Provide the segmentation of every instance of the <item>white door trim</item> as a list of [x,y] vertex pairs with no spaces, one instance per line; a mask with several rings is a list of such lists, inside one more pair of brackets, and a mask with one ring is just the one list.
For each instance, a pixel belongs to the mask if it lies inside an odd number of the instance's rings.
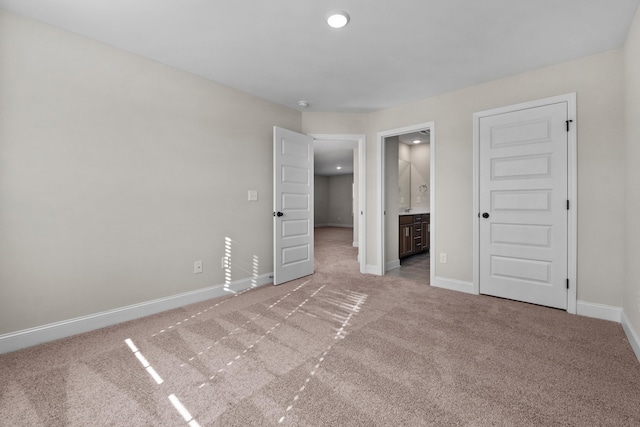
[[[385,170],[384,166],[385,162],[385,138],[415,132],[426,129],[430,129],[430,254],[435,253],[436,229],[433,225],[436,217],[436,207],[435,203],[436,187],[435,173],[436,169],[436,139],[435,122],[427,122],[384,131],[377,133],[377,178],[378,202],[377,209],[378,215],[376,228],[378,237],[377,257],[378,257],[373,274],[384,275],[385,271],[385,217],[384,213],[385,209],[385,183],[384,176]],[[435,257],[430,255],[430,283],[434,283],[435,277]]]
[[568,293],[567,312],[576,314],[577,310],[577,209],[578,205],[577,196],[577,134],[576,93],[567,94],[519,104],[473,113],[473,246],[473,293],[479,294],[480,260],[479,252],[480,238],[480,230],[478,216],[480,203],[479,198],[479,164],[480,160],[479,131],[479,124],[482,117],[542,106],[566,101],[568,108],[568,119],[573,121],[569,125],[567,170],[568,178],[568,195],[570,202],[570,208],[568,216],[568,276],[570,283]]
[[367,228],[366,223],[366,138],[365,134],[308,134],[315,140],[338,141],[357,141],[358,145],[358,161],[359,165],[358,184],[358,198],[359,212],[358,241],[358,250],[360,269],[360,273],[366,273],[366,232]]

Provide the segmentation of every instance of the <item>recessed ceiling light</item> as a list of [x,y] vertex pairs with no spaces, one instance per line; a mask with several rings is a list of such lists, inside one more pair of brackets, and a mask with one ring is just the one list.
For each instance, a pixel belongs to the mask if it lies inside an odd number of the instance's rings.
[[328,25],[334,28],[338,29],[346,26],[350,19],[349,15],[343,11],[333,11],[328,13],[326,17]]
[[303,100],[299,100],[301,101],[298,101],[298,106],[302,108],[307,108],[309,105],[308,101]]
[[337,166],[337,169],[340,170],[343,168],[341,166]]
[[422,141],[418,139],[417,139],[413,141],[414,144],[418,144]]

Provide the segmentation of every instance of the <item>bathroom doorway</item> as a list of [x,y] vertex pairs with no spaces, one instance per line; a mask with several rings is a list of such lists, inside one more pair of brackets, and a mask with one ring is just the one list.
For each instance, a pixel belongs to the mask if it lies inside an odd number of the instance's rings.
[[434,124],[429,122],[378,133],[379,209],[378,240],[379,274],[392,274],[416,279],[425,283],[431,283],[434,275],[434,259],[431,255],[435,245],[435,134]]

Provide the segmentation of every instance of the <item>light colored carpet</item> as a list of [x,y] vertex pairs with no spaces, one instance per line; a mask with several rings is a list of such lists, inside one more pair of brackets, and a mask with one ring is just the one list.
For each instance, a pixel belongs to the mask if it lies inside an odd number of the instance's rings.
[[0,356],[0,424],[4,426],[280,426],[445,426],[640,425],[640,367],[619,324],[570,315],[562,311],[483,296],[473,296],[430,287],[417,280],[399,276],[378,277],[359,274],[350,229],[325,228],[316,231],[317,272],[312,276],[276,287],[267,286],[222,299],[212,300],[109,328]]

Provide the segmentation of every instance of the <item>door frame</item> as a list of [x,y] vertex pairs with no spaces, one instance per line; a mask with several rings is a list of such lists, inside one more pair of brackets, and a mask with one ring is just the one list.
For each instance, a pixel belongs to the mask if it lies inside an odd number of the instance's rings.
[[568,212],[567,245],[567,263],[569,283],[567,306],[567,313],[576,314],[577,310],[577,217],[578,213],[577,172],[577,135],[576,92],[523,103],[473,113],[473,242],[473,294],[480,294],[480,226],[478,217],[480,202],[480,181],[479,177],[480,169],[480,119],[484,117],[563,102],[567,103],[568,120],[572,121],[569,126],[568,141],[567,175],[568,195],[570,202],[570,208]]
[[388,130],[377,133],[377,150],[378,154],[377,173],[378,204],[377,209],[378,214],[377,223],[378,246],[377,251],[378,259],[373,273],[381,276],[385,274],[385,188],[385,139],[389,137],[397,136],[422,130],[430,129],[430,226],[430,284],[433,285],[435,278],[435,257],[431,255],[435,252],[435,242],[436,230],[434,226],[436,215],[436,207],[435,203],[436,189],[436,139],[435,122],[431,121]]
[[356,141],[358,145],[358,161],[359,165],[358,182],[358,204],[359,208],[358,239],[358,259],[360,267],[360,273],[366,273],[366,232],[367,228],[366,219],[367,218],[366,211],[366,135],[362,134],[307,134],[315,140],[334,141]]

